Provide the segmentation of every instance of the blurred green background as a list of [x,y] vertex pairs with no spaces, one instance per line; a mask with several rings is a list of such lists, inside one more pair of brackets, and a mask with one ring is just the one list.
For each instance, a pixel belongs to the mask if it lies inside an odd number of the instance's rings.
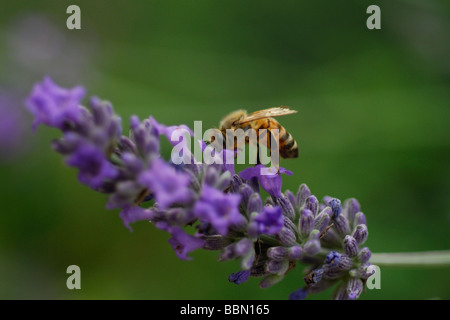
[[[450,104],[450,2],[446,1],[212,1],[11,1],[1,0],[0,5],[0,86],[16,94],[18,111],[23,109],[22,99],[46,73],[63,86],[85,85],[89,93],[111,101],[127,127],[129,115],[153,116],[162,123],[193,125],[194,120],[203,120],[204,128],[216,126],[223,115],[237,108],[253,111],[283,104],[299,110],[298,114],[284,118],[282,122],[298,141],[301,157],[281,163],[295,174],[284,178],[284,188],[294,190],[304,182],[320,200],[325,195],[358,198],[367,217],[370,234],[367,244],[373,252],[387,252],[450,249],[449,225],[450,221]],[[76,171],[63,165],[61,157],[50,149],[50,141],[60,135],[56,130],[40,127],[35,135],[31,131],[31,117],[23,114],[20,150],[3,152],[0,161],[0,299],[287,299],[289,293],[303,285],[301,268],[290,272],[284,281],[269,289],[259,289],[257,278],[238,286],[227,282],[227,276],[239,268],[236,262],[217,263],[216,252],[193,252],[194,261],[179,261],[167,241],[169,235],[144,222],[135,224],[133,234],[124,228],[117,212],[104,209],[105,197],[77,183]],[[368,290],[361,299],[407,299],[450,298],[450,269],[398,269],[382,268],[380,290]],[[80,266],[82,290],[69,291],[66,287],[66,267],[73,264]],[[66,27],[68,4],[77,4],[81,7],[82,29],[70,31]],[[366,9],[372,3],[381,7],[382,30],[368,30]],[[325,299],[330,297],[330,291],[307,299]]]

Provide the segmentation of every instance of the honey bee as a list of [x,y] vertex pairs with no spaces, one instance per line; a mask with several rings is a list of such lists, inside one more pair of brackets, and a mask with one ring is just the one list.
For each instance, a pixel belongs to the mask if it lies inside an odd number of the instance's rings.
[[[266,138],[268,151],[271,147],[271,138],[272,130],[279,129],[279,149],[280,155],[284,158],[297,158],[299,152],[297,143],[292,136],[274,117],[289,115],[297,112],[296,110],[292,110],[285,106],[281,106],[253,112],[249,114],[244,110],[237,110],[224,117],[220,123],[219,130],[224,137],[226,137],[226,130],[229,129],[234,130],[241,129],[245,132],[250,129],[255,130],[259,135],[259,141],[261,141],[261,135],[268,134],[267,140]],[[246,143],[248,143],[248,137],[246,137]],[[267,129],[261,132],[260,129]]]

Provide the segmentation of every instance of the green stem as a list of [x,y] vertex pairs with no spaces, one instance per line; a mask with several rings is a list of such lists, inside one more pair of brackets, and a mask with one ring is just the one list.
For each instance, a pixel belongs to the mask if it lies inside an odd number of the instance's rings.
[[446,250],[444,251],[433,251],[421,252],[399,253],[373,253],[370,259],[370,263],[380,266],[391,267],[450,267],[450,250]]

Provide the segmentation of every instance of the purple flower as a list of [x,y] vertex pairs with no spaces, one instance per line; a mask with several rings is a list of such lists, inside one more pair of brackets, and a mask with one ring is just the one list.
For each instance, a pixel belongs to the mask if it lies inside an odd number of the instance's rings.
[[234,283],[238,285],[248,280],[251,272],[250,270],[242,270],[235,273],[230,274],[228,278],[229,281]]
[[202,188],[202,192],[200,200],[195,204],[194,211],[196,215],[204,219],[212,225],[220,235],[226,235],[230,226],[233,225],[239,225],[246,221],[239,211],[239,205],[242,197],[238,194],[227,194],[208,185],[204,184]]
[[[272,196],[277,198],[281,197],[281,188],[282,184],[281,175],[282,174],[292,175],[292,172],[280,167],[277,172],[270,172],[274,168],[267,168],[261,164],[254,167],[247,168],[238,174],[244,179],[249,180],[255,177],[257,177],[260,184],[262,188]],[[266,169],[270,174],[264,174],[263,169]]]
[[37,83],[34,87],[31,96],[27,99],[26,104],[35,117],[33,124],[33,128],[42,123],[52,127],[58,128],[62,130],[66,122],[72,122],[76,123],[81,120],[85,110],[80,104],[85,94],[85,88],[78,86],[71,89],[67,89],[57,86],[49,77],[45,77],[41,83]]
[[105,180],[112,179],[116,177],[118,173],[117,169],[110,163],[102,151],[87,142],[83,143],[67,158],[67,164],[79,168],[79,173],[78,177],[81,182],[89,186],[94,190],[99,188]]
[[185,260],[191,260],[192,258],[187,256],[187,254],[195,250],[203,247],[204,241],[191,235],[187,234],[184,230],[179,227],[170,227],[169,231],[173,237],[168,240],[174,250],[176,254],[180,259]]
[[190,180],[189,176],[177,170],[169,164],[158,158],[158,159],[153,160],[149,169],[141,173],[138,179],[141,184],[151,190],[154,195],[160,209],[166,209],[175,204],[180,204],[188,202],[192,199],[192,194],[189,188]]
[[275,207],[269,206],[265,206],[262,212],[256,216],[254,220],[256,223],[259,234],[276,234],[283,228],[284,222],[281,208],[277,206]]
[[132,205],[128,205],[121,211],[120,216],[123,222],[125,227],[129,229],[131,231],[133,231],[130,225],[130,224],[135,222],[137,221],[146,220],[148,221],[152,219],[154,215],[154,211],[150,209],[145,209],[138,206]]

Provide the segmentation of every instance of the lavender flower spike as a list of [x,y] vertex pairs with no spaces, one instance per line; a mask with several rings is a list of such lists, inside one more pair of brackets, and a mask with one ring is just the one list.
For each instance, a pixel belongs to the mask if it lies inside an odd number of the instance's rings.
[[[43,82],[36,84],[27,102],[28,107],[35,117],[34,127],[41,124],[60,129],[64,136],[53,142],[53,149],[64,156],[65,164],[79,168],[79,181],[97,191],[108,194],[107,209],[121,209],[120,216],[126,228],[136,221],[149,221],[158,229],[170,233],[169,242],[179,259],[190,260],[189,254],[196,249],[219,250],[218,261],[239,259],[241,271],[231,274],[227,279],[237,285],[253,277],[263,277],[259,287],[267,288],[281,281],[298,264],[303,264],[306,270],[305,287],[297,290],[290,295],[290,299],[301,300],[308,294],[320,292],[336,284],[338,288],[334,298],[355,300],[361,294],[364,283],[372,273],[371,254],[367,247],[360,248],[368,236],[366,220],[356,199],[347,200],[342,207],[338,199],[326,196],[321,204],[304,183],[295,195],[289,190],[282,190],[282,174],[293,174],[284,168],[267,168],[262,164],[245,169],[238,175],[234,174],[234,164],[222,165],[203,163],[178,163],[177,159],[194,160],[189,148],[181,148],[177,158],[165,159],[161,153],[161,143],[167,143],[175,147],[192,141],[183,139],[185,133],[193,134],[187,125],[168,126],[159,123],[151,116],[141,122],[137,116],[131,116],[129,136],[123,136],[120,117],[115,114],[110,103],[93,97],[87,109],[80,104],[85,92],[84,88],[63,89],[46,77]],[[260,186],[271,195],[264,200],[260,193]],[[207,145],[205,141],[197,140],[203,151]],[[228,157],[225,152],[215,154],[216,157]]]

